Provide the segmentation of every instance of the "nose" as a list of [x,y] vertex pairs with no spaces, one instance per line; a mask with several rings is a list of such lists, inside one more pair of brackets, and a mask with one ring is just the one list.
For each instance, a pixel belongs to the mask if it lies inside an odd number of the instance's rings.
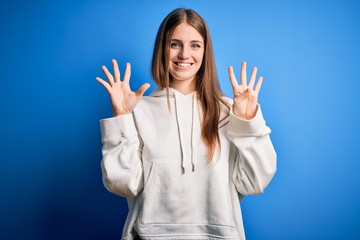
[[186,47],[182,47],[179,52],[179,55],[178,55],[180,59],[188,59],[189,57],[189,51]]

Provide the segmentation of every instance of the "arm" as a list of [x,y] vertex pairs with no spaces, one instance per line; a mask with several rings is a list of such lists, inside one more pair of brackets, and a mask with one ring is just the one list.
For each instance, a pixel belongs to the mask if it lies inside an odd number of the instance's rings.
[[123,80],[121,82],[119,69],[116,59],[112,60],[114,72],[113,76],[104,65],[102,69],[106,76],[108,81],[106,81],[98,77],[95,79],[102,84],[109,94],[114,114],[113,118],[106,119],[101,121],[101,130],[103,147],[102,149],[103,159],[101,164],[104,184],[107,189],[112,192],[121,196],[128,197],[136,196],[143,186],[143,175],[141,159],[141,148],[136,128],[133,121],[132,114],[130,114],[137,105],[145,91],[150,87],[148,83],[142,85],[136,93],[132,91],[129,84],[130,78],[130,64],[126,63],[126,68]]
[[100,121],[102,141],[103,145],[102,150],[103,158],[101,163],[103,182],[106,188],[111,192],[124,197],[132,197],[138,194],[143,189],[143,174],[141,158],[141,146],[133,120],[132,114],[128,114],[122,116],[105,119]]
[[231,112],[229,117],[228,136],[234,145],[234,149],[232,151],[233,157],[235,157],[232,173],[232,180],[234,183],[238,192],[243,195],[246,195],[262,193],[265,188],[269,183],[276,171],[276,154],[269,136],[271,131],[269,127],[266,126],[261,111],[260,106],[258,106],[257,112],[254,118],[250,120],[244,120],[238,117]]
[[229,120],[228,136],[235,146],[232,150],[232,153],[235,158],[233,169],[232,179],[239,193],[243,195],[262,193],[264,189],[269,183],[276,171],[276,154],[270,139],[269,135],[271,131],[265,124],[258,101],[258,97],[263,80],[260,76],[255,86],[257,68],[254,66],[248,85],[246,74],[246,62],[243,61],[240,74],[241,84],[238,83],[233,72],[233,68],[229,66],[229,77],[232,85],[234,96],[234,102],[231,109]]

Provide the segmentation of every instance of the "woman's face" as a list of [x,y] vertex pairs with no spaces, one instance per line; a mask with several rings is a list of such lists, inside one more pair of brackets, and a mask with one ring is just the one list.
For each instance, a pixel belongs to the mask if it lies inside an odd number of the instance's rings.
[[174,87],[182,85],[183,86],[188,86],[194,89],[190,89],[195,91],[195,84],[194,79],[196,74],[200,68],[203,60],[204,50],[204,40],[198,31],[193,27],[186,23],[182,23],[176,27],[171,38],[169,60],[169,70],[172,77],[171,85]]

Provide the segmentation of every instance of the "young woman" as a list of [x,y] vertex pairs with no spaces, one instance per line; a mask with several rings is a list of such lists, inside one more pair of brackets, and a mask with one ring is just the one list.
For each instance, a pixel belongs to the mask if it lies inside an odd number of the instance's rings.
[[229,69],[229,76],[233,89],[234,99],[227,99],[221,92],[216,73],[212,45],[208,28],[202,17],[192,10],[186,9],[176,9],[163,20],[156,38],[152,62],[152,75],[159,88],[147,97],[142,97],[150,84],[143,84],[136,93],[129,88],[130,72],[130,64],[126,63],[126,69],[122,81],[116,60],[112,61],[114,71],[113,76],[105,66],[102,67],[108,81],[96,77],[97,81],[105,87],[110,96],[114,117],[100,121],[103,147],[102,173],[105,187],[111,192],[128,199],[129,212],[123,231],[123,239],[245,239],[240,204],[242,196],[261,193],[268,184],[276,171],[276,155],[269,136],[270,130],[266,125],[257,101],[262,82],[262,76],[256,81],[257,69],[254,67],[248,83],[246,75],[246,62],[242,64],[240,85],[238,83],[231,67]]

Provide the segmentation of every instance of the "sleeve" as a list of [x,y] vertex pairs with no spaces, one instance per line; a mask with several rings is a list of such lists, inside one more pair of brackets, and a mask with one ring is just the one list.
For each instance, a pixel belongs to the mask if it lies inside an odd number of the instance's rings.
[[269,135],[271,131],[266,125],[259,104],[258,109],[255,117],[250,120],[243,120],[230,112],[228,129],[227,133],[230,140],[233,144],[233,149],[231,157],[235,158],[232,173],[232,180],[234,183],[238,192],[243,196],[262,193],[272,178],[276,171],[276,154]]
[[137,195],[143,188],[143,171],[141,157],[141,149],[142,149],[132,114],[128,114],[120,116],[101,120],[100,121],[102,144],[102,153],[103,157],[101,164],[103,182],[107,190],[120,196],[127,197],[132,197]]

